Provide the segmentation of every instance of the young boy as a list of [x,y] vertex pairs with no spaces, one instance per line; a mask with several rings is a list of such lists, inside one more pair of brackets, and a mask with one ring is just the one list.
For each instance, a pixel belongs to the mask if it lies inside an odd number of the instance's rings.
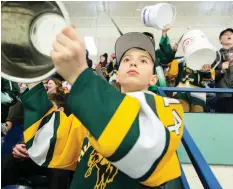
[[157,83],[157,77],[154,73],[155,58],[155,52],[153,43],[147,36],[141,33],[129,33],[122,36],[118,39],[115,46],[116,58],[120,64],[117,79],[121,86],[121,92],[117,91],[114,87],[87,69],[87,64],[85,60],[85,48],[83,43],[77,35],[74,27],[67,27],[57,36],[57,40],[54,44],[54,50],[51,54],[54,63],[57,70],[67,81],[73,85],[68,98],[66,106],[72,113],[68,117],[62,112],[56,114],[52,105],[48,100],[46,92],[41,84],[35,86],[22,97],[25,109],[25,129],[24,136],[30,157],[39,165],[58,168],[76,170],[71,186],[72,189],[82,188],[93,189],[133,189],[158,188],[165,183],[179,177],[181,173],[176,151],[179,146],[183,132],[183,109],[177,100],[157,96],[147,91],[148,87]]
[[[216,88],[233,88],[233,28],[227,28],[221,32],[219,36],[219,40],[222,46],[222,47],[219,51],[220,55],[222,56],[217,56],[216,61],[212,64],[212,68],[213,67],[217,64],[215,71],[216,76],[215,81],[216,85]],[[217,107],[216,111],[218,112],[227,113],[233,113],[233,94],[227,93],[217,93]]]

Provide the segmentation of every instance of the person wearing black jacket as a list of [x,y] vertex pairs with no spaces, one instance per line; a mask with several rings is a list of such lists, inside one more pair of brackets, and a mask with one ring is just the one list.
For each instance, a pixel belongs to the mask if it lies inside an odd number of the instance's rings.
[[110,61],[107,66],[107,72],[109,76],[109,82],[111,82],[113,78],[113,80],[115,80],[115,76],[118,70],[119,66],[117,62],[115,53],[112,53],[111,58],[110,56]]
[[17,83],[13,82],[10,81],[3,78],[1,78],[1,133],[4,135],[6,135],[8,131],[11,127],[6,124],[6,118],[7,118],[10,106],[15,105],[17,101],[17,97],[19,96],[19,87]]
[[[221,44],[222,44],[222,48],[220,49],[217,57],[215,61],[212,65],[212,67],[216,67],[215,72],[215,78],[216,88],[233,88],[233,28],[229,28],[224,30],[220,33],[219,39]],[[229,93],[218,93],[217,96],[217,106],[216,110],[217,112],[228,113],[233,113],[233,94]],[[219,56],[219,52],[220,54],[222,56]]]
[[93,65],[93,63],[91,59],[89,57],[89,52],[90,51],[86,50],[86,60],[88,65],[89,66],[87,67],[91,69]]

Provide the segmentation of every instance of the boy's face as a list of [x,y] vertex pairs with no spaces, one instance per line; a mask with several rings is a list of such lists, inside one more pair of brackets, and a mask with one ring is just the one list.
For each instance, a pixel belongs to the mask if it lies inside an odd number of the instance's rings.
[[149,86],[155,85],[157,81],[157,76],[153,73],[154,63],[149,53],[143,50],[137,49],[131,49],[125,53],[121,60],[120,65],[117,76],[117,79],[121,86],[121,90],[123,93],[147,90]]
[[221,36],[220,40],[221,44],[226,45],[233,45],[233,33],[231,31],[227,31]]

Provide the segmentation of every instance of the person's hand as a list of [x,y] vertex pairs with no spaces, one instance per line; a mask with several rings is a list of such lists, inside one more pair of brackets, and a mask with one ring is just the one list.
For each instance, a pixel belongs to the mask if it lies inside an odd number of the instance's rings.
[[202,67],[201,71],[205,72],[210,71],[211,67],[211,65],[209,64],[204,64]]
[[29,158],[25,144],[15,144],[17,145],[13,148],[13,152],[12,153],[14,158]]
[[224,71],[229,68],[229,64],[231,64],[227,61],[223,63],[222,64],[222,70],[224,70]]
[[229,53],[229,61],[232,66],[233,60],[233,53]]
[[233,61],[233,53],[229,53],[229,57],[230,61]]
[[172,25],[171,24],[167,24],[167,26],[166,24],[162,30],[162,32],[163,36],[167,34],[167,32],[171,29]]
[[12,128],[13,124],[11,121],[6,121],[6,123],[8,131]]
[[47,90],[47,94],[55,94],[56,93],[56,89],[52,88],[51,88]]
[[95,70],[98,72],[102,71],[101,70],[101,65],[99,64],[97,64]]
[[75,27],[76,26],[72,25],[63,29],[62,32],[57,35],[56,40],[53,44],[54,49],[51,53],[51,57],[55,66],[57,72],[67,81],[71,84],[73,84],[77,78],[84,70],[88,68],[87,62],[86,59],[86,52],[84,43],[79,37],[76,32]]
[[176,52],[178,48],[178,44],[176,42],[172,47],[173,51],[175,51]]

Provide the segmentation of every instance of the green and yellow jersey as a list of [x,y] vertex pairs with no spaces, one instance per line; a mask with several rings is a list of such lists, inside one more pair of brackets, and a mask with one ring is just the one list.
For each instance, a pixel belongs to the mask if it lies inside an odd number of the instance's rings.
[[[170,63],[168,65],[169,68],[166,74],[167,81],[170,87],[171,86],[181,87],[190,88],[205,88],[206,82],[209,81],[213,81],[215,78],[215,72],[212,68],[211,70],[207,72],[203,72],[199,70],[193,70],[187,67],[187,66],[183,57],[180,57],[175,59]],[[192,93],[178,92],[179,93],[174,92],[173,94],[174,98],[186,100],[187,101],[191,104],[199,105],[204,107],[206,102],[206,93],[198,93],[190,92]]]
[[67,103],[67,107],[72,114],[68,116],[63,112],[56,112],[52,104],[48,99],[46,92],[42,84],[38,85],[23,95],[22,99],[25,109],[25,126],[24,137],[29,156],[39,165],[48,167],[75,170],[74,178],[71,184],[71,189],[84,188],[107,189],[114,189],[121,188],[125,189],[132,188],[155,188],[164,183],[179,177],[181,173],[178,158],[175,152],[179,146],[183,132],[183,109],[179,102],[175,99],[165,98],[146,92],[136,92],[125,94],[118,92],[115,88],[87,69],[82,73],[74,84],[68,97]]
[[168,68],[169,68],[166,74],[167,79],[170,80],[174,79],[176,80],[176,84],[175,86],[189,87],[194,88],[201,88],[205,87],[204,84],[205,81],[214,80],[215,78],[215,73],[213,69],[207,72],[203,72],[199,70],[193,70],[187,67],[183,57],[180,57],[173,60],[173,61],[168,64]]
[[159,47],[156,51],[156,66],[160,66],[160,65],[164,66],[165,64],[165,66],[175,58],[175,54],[176,52],[172,49],[170,40],[168,36],[166,35],[165,37],[162,35],[160,40]]

